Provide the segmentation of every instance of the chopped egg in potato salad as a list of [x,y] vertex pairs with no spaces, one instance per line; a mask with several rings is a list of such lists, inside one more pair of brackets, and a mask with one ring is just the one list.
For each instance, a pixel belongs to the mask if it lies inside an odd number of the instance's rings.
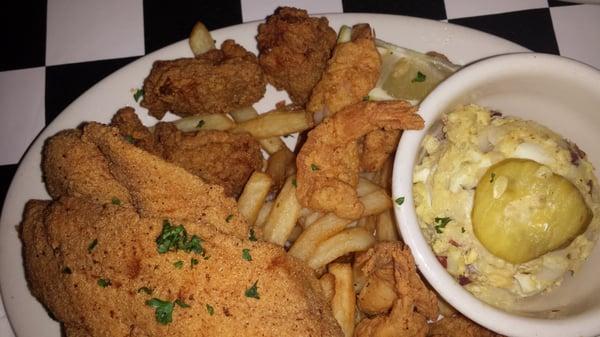
[[574,273],[589,255],[597,239],[600,225],[600,195],[593,167],[578,147],[549,129],[534,122],[508,117],[476,105],[465,105],[443,116],[441,130],[428,134],[423,140],[420,160],[413,173],[413,190],[416,209],[422,231],[440,262],[457,281],[476,296],[489,304],[509,310],[517,304],[519,299],[548,291],[560,284],[566,272]]

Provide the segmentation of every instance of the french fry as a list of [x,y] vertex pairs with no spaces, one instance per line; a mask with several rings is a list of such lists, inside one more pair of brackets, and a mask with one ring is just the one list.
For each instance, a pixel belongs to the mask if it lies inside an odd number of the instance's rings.
[[276,199],[273,207],[266,221],[264,229],[264,236],[267,241],[283,246],[290,235],[295,225],[300,214],[301,206],[296,197],[296,187],[294,186],[295,176],[289,176]]
[[248,180],[243,191],[238,200],[238,208],[240,212],[246,219],[250,225],[254,225],[255,222],[273,183],[271,177],[267,174],[255,171]]
[[363,216],[375,215],[380,213],[392,207],[392,201],[388,194],[382,189],[378,189],[378,190],[374,192],[359,198],[364,207]]
[[215,43],[212,37],[207,29],[203,23],[198,21],[193,27],[189,37],[189,44],[194,56],[197,56],[215,48]]
[[357,226],[365,228],[365,229],[371,233],[374,233],[376,228],[376,216],[370,215],[372,216],[367,216],[360,219],[357,225]]
[[292,246],[289,251],[289,254],[301,260],[306,261],[311,257],[319,243],[342,231],[351,220],[344,219],[337,217],[334,213],[329,213],[315,221],[310,227],[309,227],[304,230],[300,236]]
[[292,242],[292,243],[296,241],[303,231],[302,227],[298,225],[297,225],[295,226],[294,226],[291,233],[288,238],[288,241]]
[[255,222],[255,227],[262,227],[264,226],[273,206],[273,202],[272,201],[268,201],[263,204],[258,214],[257,218]]
[[330,273],[325,273],[319,280],[322,289],[326,300],[329,304],[332,300],[335,292],[335,277]]
[[187,132],[203,130],[228,130],[234,128],[235,124],[227,115],[223,114],[206,114],[202,115],[196,115],[182,118],[177,120],[173,122],[176,127],[183,132]]
[[334,263],[329,266],[329,272],[335,277],[335,292],[331,304],[333,314],[341,328],[345,337],[352,337],[354,333],[355,320],[356,300],[353,285],[353,277],[351,265],[349,264]]
[[376,191],[381,189],[382,188],[378,185],[367,179],[363,178],[359,178],[359,181],[357,187],[357,193],[359,197],[365,196]]
[[353,252],[359,251],[363,251],[371,247],[375,242],[374,237],[367,231],[364,228],[358,227],[347,229],[337,234],[322,242],[317,246],[315,251],[308,261],[308,264],[311,268],[316,269],[321,267],[343,255]]
[[266,171],[267,174],[270,175],[273,181],[273,184],[277,190],[281,189],[286,179],[287,169],[289,165],[295,165],[295,155],[286,147],[271,155],[268,160],[268,165]]
[[389,209],[377,215],[376,226],[376,237],[377,241],[398,241],[399,237],[391,209]]
[[272,111],[267,113],[261,114],[256,118],[239,123],[235,128],[234,131],[239,132],[248,132],[258,139],[281,136],[305,130],[309,128],[310,124],[305,111]]
[[313,211],[309,209],[304,209],[308,211],[307,214],[303,214],[299,220],[299,224],[305,229],[309,227],[320,218],[323,216],[323,213]]
[[[278,137],[273,137],[269,138],[259,139],[259,142],[264,150],[271,155],[282,149],[287,149],[287,147],[283,141]],[[258,112],[252,107],[247,107],[239,109],[230,112],[230,114],[234,120],[238,123],[245,122],[252,119],[257,118]]]

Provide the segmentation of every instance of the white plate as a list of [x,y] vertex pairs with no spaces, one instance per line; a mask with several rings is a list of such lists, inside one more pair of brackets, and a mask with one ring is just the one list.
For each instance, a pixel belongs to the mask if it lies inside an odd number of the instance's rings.
[[[0,223],[0,288],[7,313],[16,335],[20,337],[36,337],[40,336],[61,337],[59,324],[51,319],[39,302],[33,297],[27,287],[21,255],[21,244],[16,227],[21,220],[24,205],[30,199],[49,199],[41,178],[41,150],[45,139],[63,129],[77,127],[82,121],[93,120],[107,123],[118,108],[127,105],[134,106],[145,124],[152,124],[154,120],[133,101],[131,90],[140,87],[154,60],[193,56],[186,41],[182,41],[141,58],[109,76],[91,88],[69,106],[39,135],[24,157],[15,175],[7,194]],[[521,52],[527,49],[497,37],[463,27],[417,18],[387,15],[363,14],[337,14],[327,16],[332,27],[337,30],[342,24],[350,25],[361,22],[368,22],[374,27],[378,38],[423,52],[435,50],[448,56],[454,63],[465,64],[488,56],[512,52]],[[232,38],[250,50],[256,51],[255,37],[258,23],[254,22],[217,30],[212,33],[218,45],[227,38]],[[255,105],[258,111],[270,110],[276,102],[288,96],[269,87],[266,96]]]

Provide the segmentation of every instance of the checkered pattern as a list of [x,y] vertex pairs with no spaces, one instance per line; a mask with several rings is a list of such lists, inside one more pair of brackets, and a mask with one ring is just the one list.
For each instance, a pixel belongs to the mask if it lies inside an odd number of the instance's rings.
[[[38,133],[71,102],[99,80],[141,56],[185,38],[196,21],[202,20],[210,30],[254,20],[262,19],[280,5],[290,5],[307,9],[311,13],[369,12],[395,14],[428,18],[466,26],[508,39],[535,51],[568,56],[600,68],[600,46],[597,34],[600,30],[600,5],[582,5],[550,0],[381,0],[375,1],[353,0],[207,0],[199,1],[101,0],[39,0],[23,2],[3,2],[0,6],[0,29],[5,48],[0,55],[0,204],[3,199],[20,159]],[[1,305],[0,304],[0,336],[13,336]]]

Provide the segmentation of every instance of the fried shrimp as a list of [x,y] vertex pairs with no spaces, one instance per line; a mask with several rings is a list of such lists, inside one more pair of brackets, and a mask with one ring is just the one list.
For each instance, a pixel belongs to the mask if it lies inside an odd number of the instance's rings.
[[374,88],[379,77],[381,65],[381,58],[376,48],[372,31],[368,24],[359,24],[352,27],[351,40],[347,42],[339,43],[335,48],[332,56],[322,77],[313,90],[306,109],[315,115],[313,115],[316,122],[320,122],[324,117],[332,115],[349,105],[359,102]]
[[424,123],[420,116],[415,113],[416,109],[409,103],[404,101],[384,101],[380,102],[361,102],[347,107],[326,120],[311,131],[297,158],[297,196],[303,206],[316,210],[326,212],[333,212],[340,217],[350,219],[356,219],[362,216],[364,207],[359,201],[356,191],[360,170],[359,139],[374,130],[382,128],[386,130],[413,129],[419,129],[423,127]]

